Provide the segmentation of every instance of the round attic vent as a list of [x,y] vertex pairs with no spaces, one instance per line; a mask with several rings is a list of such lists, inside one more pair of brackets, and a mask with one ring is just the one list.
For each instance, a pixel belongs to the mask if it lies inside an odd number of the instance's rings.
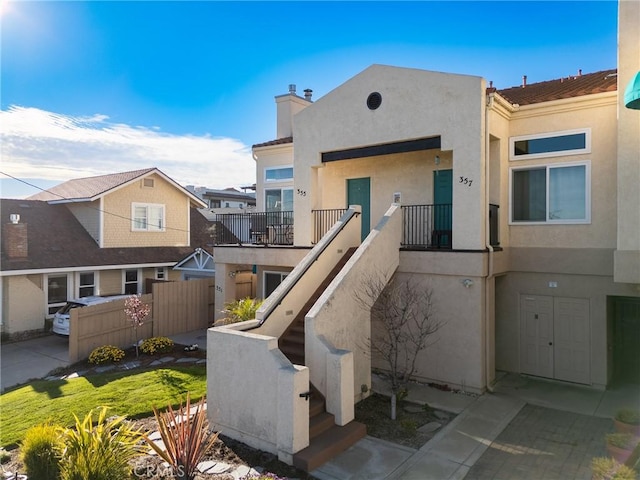
[[380,93],[376,92],[373,92],[368,96],[367,101],[367,105],[370,110],[374,110],[380,107],[382,101],[382,97]]

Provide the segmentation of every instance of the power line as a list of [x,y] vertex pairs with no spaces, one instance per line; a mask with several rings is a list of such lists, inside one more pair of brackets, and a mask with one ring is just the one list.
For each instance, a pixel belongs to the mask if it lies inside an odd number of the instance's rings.
[[[9,174],[5,172],[0,171],[0,174],[34,188],[43,192],[45,192],[58,197],[62,200],[66,200],[71,202],[73,201],[69,198],[47,189],[45,189]],[[76,203],[77,205],[103,213],[118,218],[124,219],[130,222],[135,222],[137,221],[133,218],[114,213],[95,207]],[[182,229],[165,226],[163,230],[171,230],[186,233],[190,233],[190,231]],[[148,225],[154,226],[161,230],[162,226],[160,224],[156,225],[145,222]]]

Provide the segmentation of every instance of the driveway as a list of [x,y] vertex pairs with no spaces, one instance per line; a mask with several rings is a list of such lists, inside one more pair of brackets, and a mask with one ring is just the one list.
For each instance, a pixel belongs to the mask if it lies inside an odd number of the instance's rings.
[[68,347],[68,338],[50,335],[33,339],[11,343],[3,343],[0,347],[0,391],[4,392],[7,388],[24,383],[31,379],[44,377],[55,368],[69,366]]

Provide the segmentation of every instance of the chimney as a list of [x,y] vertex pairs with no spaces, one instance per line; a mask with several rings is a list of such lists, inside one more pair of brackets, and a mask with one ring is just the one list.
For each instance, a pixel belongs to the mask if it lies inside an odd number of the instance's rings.
[[277,108],[277,139],[287,138],[293,136],[293,116],[309,105],[312,91],[308,89],[305,92],[305,99],[296,95],[296,84],[289,84],[288,93],[281,95],[275,97]]
[[9,259],[27,258],[28,254],[27,224],[23,223],[19,223],[20,217],[18,214],[11,214],[10,217],[11,223],[5,224],[3,231],[3,242],[5,253]]
[[522,88],[526,87],[527,83],[527,76],[525,75],[523,75],[522,80]]
[[578,77],[581,77],[582,75],[582,69],[579,69],[578,72]]
[[313,91],[310,89],[305,89],[304,92],[304,99],[310,102],[313,100],[311,100]]

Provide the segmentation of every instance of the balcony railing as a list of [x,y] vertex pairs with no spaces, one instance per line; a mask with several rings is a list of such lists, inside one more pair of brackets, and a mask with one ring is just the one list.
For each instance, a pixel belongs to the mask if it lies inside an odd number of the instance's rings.
[[[219,245],[227,244],[280,245],[293,245],[293,211],[280,211],[278,212],[263,212],[228,214],[216,214],[214,226],[214,244]],[[440,205],[410,205],[402,206],[403,220],[402,247],[409,249],[452,249],[452,204],[442,204]],[[342,216],[348,209],[312,210],[313,222],[313,244],[317,243]],[[491,246],[499,247],[499,206],[491,203],[489,210],[489,233]]]
[[439,204],[437,205],[410,205],[402,206],[403,216],[403,232],[401,246],[407,248],[430,249],[434,248],[445,249],[452,249],[452,204]]
[[497,247],[500,245],[499,230],[499,205],[493,204],[489,204],[489,222],[490,244],[493,247]]
[[293,245],[293,211],[275,211],[271,212],[237,213],[231,214],[216,214],[214,222],[214,245],[233,244],[278,245]]
[[312,210],[314,230],[313,244],[317,244],[320,240],[329,230],[342,216],[347,211],[346,207],[341,209]]

